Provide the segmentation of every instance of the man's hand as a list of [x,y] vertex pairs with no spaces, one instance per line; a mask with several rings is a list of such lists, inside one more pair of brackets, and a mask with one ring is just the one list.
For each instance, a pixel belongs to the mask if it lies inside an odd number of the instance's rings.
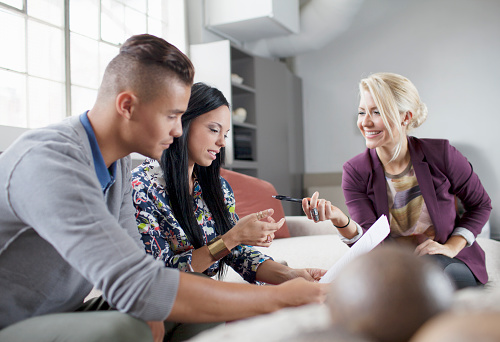
[[287,303],[282,307],[294,306],[298,306],[313,303],[323,303],[325,300],[331,284],[320,283],[308,281],[301,277],[296,278],[273,287],[278,290],[284,302]]

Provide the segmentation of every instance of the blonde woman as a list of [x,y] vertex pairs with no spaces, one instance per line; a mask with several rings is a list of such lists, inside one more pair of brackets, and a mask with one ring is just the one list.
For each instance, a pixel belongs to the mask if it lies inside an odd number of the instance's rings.
[[[310,202],[303,200],[303,209],[311,220],[310,210],[318,209],[319,221],[329,219],[336,226],[347,244],[354,244],[383,213],[390,219],[391,232],[388,239],[412,246],[418,256],[428,255],[437,262],[450,277],[458,288],[483,284],[488,281],[484,252],[475,240],[490,216],[491,201],[468,160],[445,139],[420,139],[407,135],[408,131],[421,125],[427,117],[427,108],[420,98],[417,90],[411,81],[401,75],[390,73],[376,73],[360,81],[359,87],[360,97],[357,125],[366,142],[367,149],[344,164],[342,186],[350,217],[315,193]],[[463,204],[466,212],[459,217],[456,208],[457,197]]]

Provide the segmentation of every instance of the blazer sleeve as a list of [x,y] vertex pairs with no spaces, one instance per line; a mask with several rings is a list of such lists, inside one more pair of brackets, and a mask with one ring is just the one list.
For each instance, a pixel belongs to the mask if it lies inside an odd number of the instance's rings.
[[367,191],[368,187],[368,182],[367,177],[362,176],[355,166],[355,164],[348,161],[343,166],[342,183],[342,187],[349,214],[354,221],[360,225],[364,233],[367,229],[373,225],[377,219],[377,213],[372,201],[368,195]]
[[472,166],[464,156],[454,147],[447,143],[446,146],[446,153],[445,157],[446,163],[446,170],[451,186],[451,190],[462,202],[464,206],[465,212],[459,220],[456,226],[465,228],[472,232],[476,237],[479,234],[489,218],[492,209],[491,205],[491,201],[478,176],[473,170]]

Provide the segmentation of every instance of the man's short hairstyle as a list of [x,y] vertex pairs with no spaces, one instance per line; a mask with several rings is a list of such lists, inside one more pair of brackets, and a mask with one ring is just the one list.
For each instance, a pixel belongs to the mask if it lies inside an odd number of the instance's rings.
[[182,82],[189,87],[193,84],[194,76],[194,68],[188,57],[177,48],[163,39],[149,34],[142,34],[133,36],[126,40],[120,49],[119,53],[108,65],[105,71],[99,92],[99,96],[114,96],[123,91],[128,90],[132,90],[143,100],[149,100],[156,97],[167,83],[174,80]]

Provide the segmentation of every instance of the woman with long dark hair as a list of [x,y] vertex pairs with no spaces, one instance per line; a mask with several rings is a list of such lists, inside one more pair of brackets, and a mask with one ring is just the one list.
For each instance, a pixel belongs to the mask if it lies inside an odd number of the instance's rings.
[[196,83],[193,87],[187,111],[182,116],[183,135],[175,139],[169,149],[164,151],[160,161],[149,159],[133,171],[134,202],[136,209],[136,219],[147,252],[164,262],[166,266],[178,268],[183,271],[202,272],[209,276],[224,273],[224,264],[229,265],[249,283],[261,282],[277,284],[299,276],[312,281],[320,279],[325,271],[316,269],[293,269],[276,262],[269,257],[261,253],[251,246],[270,246],[274,237],[274,232],[282,226],[284,218],[277,222],[272,221],[272,209],[265,210],[253,215],[248,215],[240,220],[235,212],[234,194],[228,182],[220,176],[220,169],[224,154],[225,139],[230,126],[230,116],[229,105],[223,94],[217,89],[202,83]]

